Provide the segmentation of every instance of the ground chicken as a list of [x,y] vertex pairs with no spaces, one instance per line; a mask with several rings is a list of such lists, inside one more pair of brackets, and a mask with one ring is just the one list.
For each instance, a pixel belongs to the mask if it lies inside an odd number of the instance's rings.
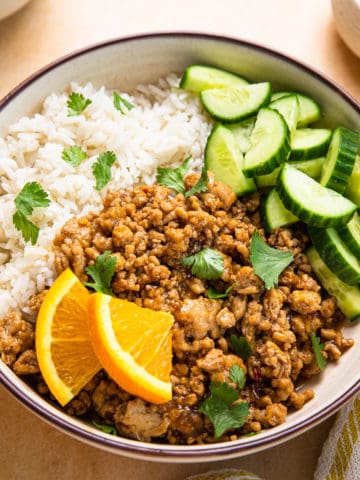
[[[276,426],[285,421],[288,411],[300,408],[315,395],[312,390],[300,387],[305,379],[318,374],[320,370],[314,357],[310,334],[315,333],[324,345],[323,355],[329,360],[336,360],[354,343],[342,335],[343,316],[333,299],[325,294],[313,273],[304,252],[309,240],[300,223],[291,228],[280,228],[268,235],[267,242],[272,247],[291,252],[295,259],[279,276],[278,284],[268,290],[250,262],[250,242],[255,229],[261,230],[259,209],[261,200],[258,192],[238,200],[230,188],[211,179],[206,191],[187,197],[162,186],[139,186],[131,190],[110,191],[104,200],[104,208],[80,218],[72,218],[61,228],[54,241],[55,264],[58,274],[69,266],[83,282],[90,280],[85,268],[93,264],[99,255],[109,250],[116,261],[115,272],[111,285],[114,295],[132,301],[140,306],[171,312],[175,320],[172,333],[173,345],[173,364],[171,374],[173,397],[170,402],[154,406],[126,392],[112,381],[104,371],[100,371],[64,409],[68,414],[87,417],[97,423],[113,426],[119,434],[138,440],[166,442],[172,444],[200,444],[214,442],[214,428],[210,419],[199,410],[205,399],[209,397],[209,385],[225,383],[236,391],[237,401],[249,403],[249,415],[243,426],[224,433],[220,440],[233,440],[245,434]],[[0,358],[36,387],[40,395],[49,396],[49,392],[38,370],[34,348],[34,325],[26,321],[19,312],[12,312],[0,320]],[[184,258],[199,253],[204,247],[217,251],[223,260],[223,270],[217,279],[205,280],[181,263]],[[247,382],[240,388],[229,374],[234,365],[243,370]],[[37,313],[46,291],[30,299],[30,308]],[[199,176],[191,173],[184,181],[187,191],[195,185]],[[246,340],[247,352],[239,351],[240,337]]]

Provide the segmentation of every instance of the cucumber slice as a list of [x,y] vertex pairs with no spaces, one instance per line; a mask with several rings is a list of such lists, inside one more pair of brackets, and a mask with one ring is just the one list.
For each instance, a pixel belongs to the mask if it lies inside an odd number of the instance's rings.
[[289,129],[291,138],[293,136],[297,126],[299,114],[299,104],[298,97],[294,94],[290,94],[273,101],[269,105],[269,107],[277,110],[284,118],[286,122]]
[[275,188],[273,188],[269,193],[266,198],[263,204],[263,208],[262,213],[266,230],[269,232],[273,230],[282,226],[289,225],[297,222],[298,218],[285,208]]
[[[316,179],[316,180],[320,178],[322,167],[325,157],[320,157],[320,158],[308,160],[288,162],[288,163],[312,178]],[[269,174],[257,176],[255,180],[257,185],[260,188],[276,186],[277,182],[278,176],[281,170],[281,167],[279,167]]]
[[279,99],[286,96],[294,94],[292,92],[282,91],[279,92],[274,92],[271,97],[271,102],[277,101]]
[[239,123],[233,124],[229,124],[228,126],[235,136],[239,146],[240,150],[245,153],[249,150],[250,146],[250,140],[251,134],[255,125],[256,117],[252,117]]
[[254,181],[245,177],[242,171],[243,163],[243,155],[238,146],[235,136],[227,127],[218,124],[213,129],[209,135],[205,149],[205,167],[214,174],[215,180],[220,181],[230,186],[237,195],[241,195],[252,192],[256,190],[256,186]]
[[258,188],[262,188],[273,187],[277,185],[278,177],[281,170],[281,167],[276,167],[271,173],[264,175],[259,175],[255,177],[255,181],[258,187]]
[[331,140],[332,132],[330,129],[322,129],[304,128],[302,129],[297,129],[292,138],[290,160],[303,160],[317,158],[326,155]]
[[344,243],[347,247],[356,257],[360,258],[360,216],[356,211],[355,213],[349,222],[343,226],[338,228],[338,233]]
[[356,156],[358,151],[359,139],[359,135],[357,132],[341,126],[336,128],[332,137],[326,158],[324,163],[320,180],[321,185],[331,188],[341,193],[343,193],[349,181],[354,165]]
[[289,164],[294,167],[316,180],[320,178],[322,170],[322,166],[325,160],[325,157],[318,157],[320,158],[309,159],[311,160],[293,161],[289,161]]
[[300,128],[305,127],[310,124],[322,118],[322,114],[321,109],[318,103],[313,99],[301,93],[297,93],[299,103],[300,113],[299,111],[298,126]]
[[341,239],[338,233],[334,228],[320,229],[312,227],[308,229],[313,244],[318,252],[320,257],[330,270],[341,280],[346,283],[352,285],[360,283],[360,264],[356,256],[352,254]]
[[288,163],[285,163],[279,176],[277,189],[280,197],[286,208],[304,222],[319,227],[334,227],[348,222],[356,209],[356,205],[337,192],[322,186],[313,179]]
[[355,160],[354,167],[344,194],[348,198],[352,201],[360,208],[360,156],[357,155]]
[[215,89],[211,89],[205,90],[200,93],[200,99],[204,107],[212,117],[224,123],[234,123],[252,116],[264,105],[268,104],[271,94],[271,84],[268,82]]
[[262,108],[258,113],[255,125],[250,138],[250,148],[246,154],[245,159],[243,173],[248,177],[267,174],[271,172],[285,161],[288,157],[290,151],[289,132],[287,125],[281,114],[275,110],[268,108]]
[[322,285],[328,292],[332,296],[336,299],[339,307],[347,318],[351,321],[357,320],[360,315],[360,290],[358,286],[351,286],[343,282],[334,274],[333,274],[321,259],[319,254],[313,245],[307,249],[306,254],[313,270]]
[[207,89],[216,88],[221,88],[238,85],[239,86],[244,85],[248,83],[245,79],[232,73],[213,67],[201,65],[190,65],[185,70],[180,81],[180,88],[181,88],[195,92],[200,92]]
[[277,92],[271,97],[271,101],[279,100],[278,99],[291,94],[295,94],[297,96],[299,104],[299,114],[297,127],[300,128],[305,127],[314,122],[322,118],[322,114],[321,109],[319,105],[316,101],[309,97],[301,93],[295,92]]

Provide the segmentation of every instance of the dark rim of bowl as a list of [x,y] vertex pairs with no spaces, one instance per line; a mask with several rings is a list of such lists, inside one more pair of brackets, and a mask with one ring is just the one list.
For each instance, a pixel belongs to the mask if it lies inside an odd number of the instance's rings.
[[[356,381],[342,396],[331,403],[314,415],[304,421],[298,422],[284,431],[276,432],[265,437],[256,436],[249,440],[241,439],[241,443],[237,442],[217,443],[213,445],[179,447],[152,443],[146,445],[118,437],[105,436],[95,430],[91,432],[71,422],[57,416],[39,404],[35,404],[19,385],[14,384],[4,373],[0,371],[0,380],[7,390],[28,408],[51,424],[53,424],[63,431],[71,434],[94,446],[102,446],[134,457],[141,456],[156,460],[158,456],[181,460],[203,457],[211,457],[215,459],[226,456],[235,456],[246,452],[250,452],[269,447],[273,444],[281,443],[320,423],[334,413],[360,390],[360,380]],[[0,102],[0,111],[18,94],[34,81],[53,69],[74,58],[98,49],[121,43],[157,38],[200,38],[206,40],[212,40],[236,44],[259,51],[287,62],[316,78],[345,99],[360,115],[360,104],[341,87],[331,80],[308,66],[288,56],[258,44],[222,35],[179,31],[175,32],[147,33],[113,39],[104,42],[100,42],[65,55],[43,67],[30,76],[9,92]]]

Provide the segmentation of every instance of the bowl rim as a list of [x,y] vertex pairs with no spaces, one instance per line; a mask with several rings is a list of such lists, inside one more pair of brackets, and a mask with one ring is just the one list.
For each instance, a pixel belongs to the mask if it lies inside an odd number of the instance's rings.
[[360,115],[360,102],[336,81],[305,63],[293,57],[261,44],[230,36],[202,32],[186,31],[165,31],[163,32],[154,32],[131,35],[112,38],[108,40],[96,42],[87,46],[76,49],[66,54],[61,56],[39,68],[14,87],[0,99],[0,111],[15,97],[24,89],[34,81],[59,66],[75,58],[99,49],[108,47],[116,44],[155,38],[171,38],[177,36],[181,38],[201,38],[211,40],[216,40],[229,43],[237,44],[254,49],[280,59],[302,70],[326,84],[330,88],[350,102]]
[[[122,454],[130,457],[156,461],[171,462],[190,462],[194,460],[201,461],[215,461],[227,458],[233,458],[253,453],[282,443],[300,434],[324,421],[336,412],[356,395],[360,390],[360,380],[356,381],[340,398],[336,399],[313,416],[309,416],[306,420],[298,422],[286,429],[279,432],[275,430],[265,437],[256,436],[256,442],[242,438],[241,443],[237,441],[200,445],[173,445],[141,442],[123,437],[103,433],[95,429],[91,431],[81,427],[76,423],[71,422],[72,417],[64,418],[53,414],[54,407],[49,403],[49,410],[38,403],[34,403],[18,384],[14,384],[0,369],[0,381],[4,386],[16,399],[40,418],[59,430],[95,447],[104,449],[109,448],[114,453]],[[44,398],[41,402],[47,402]]]
[[[68,420],[54,414],[51,408],[47,409],[41,402],[35,403],[32,399],[20,385],[15,383],[0,369],[0,381],[9,392],[26,407],[48,423],[66,433],[70,434],[86,443],[99,448],[108,448],[114,453],[122,454],[130,457],[156,461],[187,461],[200,460],[210,461],[235,457],[255,452],[284,442],[315,426],[333,414],[360,390],[360,379],[356,380],[341,396],[320,410],[316,414],[296,423],[285,430],[267,435],[266,437],[256,436],[256,441],[241,439],[241,444],[237,441],[200,445],[171,445],[155,443],[145,443],[120,437],[114,437],[96,430],[90,431],[72,422],[70,415]],[[249,41],[234,37],[209,33],[186,31],[167,31],[161,32],[144,33],[114,38],[77,49],[52,61],[34,72],[13,88],[0,100],[0,114],[6,105],[35,81],[68,61],[97,50],[119,44],[157,38],[189,38],[223,42],[242,46],[265,54],[290,64],[299,69],[323,83],[346,101],[360,114],[360,103],[341,86],[320,72],[288,55],[262,45]]]

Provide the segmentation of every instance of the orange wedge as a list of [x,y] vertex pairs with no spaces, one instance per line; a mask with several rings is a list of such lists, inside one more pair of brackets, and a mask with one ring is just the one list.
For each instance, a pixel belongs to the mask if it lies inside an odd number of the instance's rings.
[[37,358],[42,375],[51,392],[62,406],[68,403],[102,367],[93,349],[88,332],[88,302],[90,294],[71,270],[67,268],[54,282],[45,297],[38,315],[35,333]]
[[171,314],[140,307],[131,302],[100,293],[94,293],[89,299],[89,319],[90,335],[94,349],[103,367],[114,381],[126,391],[147,401],[158,404],[168,402],[172,397],[172,388],[170,380],[170,375],[172,364],[172,344],[171,329],[174,321]]

